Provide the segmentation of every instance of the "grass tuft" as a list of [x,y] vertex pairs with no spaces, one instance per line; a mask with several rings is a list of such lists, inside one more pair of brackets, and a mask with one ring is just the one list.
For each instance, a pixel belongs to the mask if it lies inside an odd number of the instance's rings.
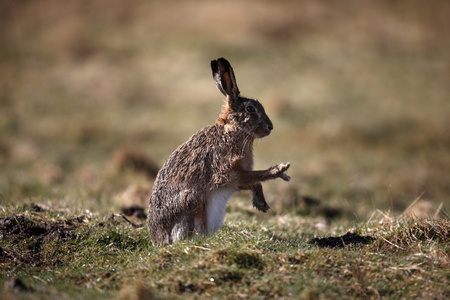
[[374,233],[382,238],[375,243],[375,247],[382,247],[391,250],[399,249],[405,251],[409,251],[413,249],[419,250],[420,245],[423,245],[427,247],[437,244],[447,244],[450,239],[450,219],[436,219],[438,220],[423,219],[417,220],[410,218],[404,220],[391,222],[375,227]]

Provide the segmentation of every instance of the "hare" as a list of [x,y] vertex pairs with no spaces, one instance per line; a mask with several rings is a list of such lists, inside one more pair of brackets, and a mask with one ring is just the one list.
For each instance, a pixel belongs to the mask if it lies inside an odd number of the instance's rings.
[[148,229],[153,245],[157,246],[174,243],[196,232],[201,235],[211,235],[222,226],[229,198],[236,190],[252,190],[252,204],[260,211],[267,212],[270,208],[265,200],[261,182],[279,177],[286,181],[291,179],[286,173],[290,165],[289,163],[279,164],[266,170],[253,171],[253,141],[257,138],[262,138],[269,135],[273,129],[273,125],[259,101],[241,96],[236,81],[232,67],[226,59],[221,58],[211,61],[213,78],[217,87],[226,97],[226,101],[215,124],[206,127],[197,132],[187,141],[178,147],[171,155],[158,173],[151,193],[147,221]]

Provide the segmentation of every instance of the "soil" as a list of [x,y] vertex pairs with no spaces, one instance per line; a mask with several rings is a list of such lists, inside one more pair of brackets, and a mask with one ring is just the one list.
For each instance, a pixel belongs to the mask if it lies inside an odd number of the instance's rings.
[[147,217],[143,207],[142,207],[138,205],[132,205],[128,206],[122,206],[121,209],[122,214],[123,214],[126,216],[133,216],[139,219],[146,219],[146,217]]
[[[74,231],[76,228],[84,225],[82,220],[78,218],[68,219],[63,221],[35,220],[22,215],[17,215],[13,216],[8,216],[0,219],[0,241],[5,241],[0,248],[0,263],[12,263],[30,266],[55,266],[63,263],[57,259],[53,255],[46,253],[46,244],[53,241],[57,240],[63,243],[78,238]],[[32,205],[29,210],[36,211],[36,206]]]
[[14,278],[5,283],[7,288],[16,292],[21,292],[32,291],[32,289],[28,287],[23,283],[21,279],[17,278]]
[[316,238],[312,239],[309,243],[318,245],[319,247],[336,248],[343,248],[350,245],[363,244],[369,244],[375,240],[375,238],[370,236],[363,236],[353,233],[348,232],[345,235],[336,237]]

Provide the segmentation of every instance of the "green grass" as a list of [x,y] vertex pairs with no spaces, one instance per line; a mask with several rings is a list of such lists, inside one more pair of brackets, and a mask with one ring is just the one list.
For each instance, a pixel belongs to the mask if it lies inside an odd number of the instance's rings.
[[[229,1],[225,4],[201,1],[136,1],[132,4],[119,1],[102,0],[93,2],[88,0],[61,4],[54,1],[25,2],[3,1],[0,6],[0,218],[17,221],[16,234],[2,230],[0,238],[0,298],[63,298],[67,299],[104,298],[200,298],[205,297],[230,298],[449,298],[448,213],[449,200],[450,148],[449,122],[450,104],[449,4],[445,1],[356,1],[320,3],[316,1]],[[152,247],[145,228],[134,228],[119,218],[109,218],[124,205],[136,204],[146,207],[154,178],[146,170],[161,166],[173,150],[200,128],[215,121],[223,101],[211,78],[209,60],[224,56],[232,63],[242,94],[260,99],[274,124],[274,134],[254,143],[256,168],[260,169],[290,160],[290,183],[276,181],[264,183],[266,198],[272,208],[267,215],[254,211],[248,193],[237,193],[230,202],[224,227],[211,238],[197,238],[158,249]],[[342,236],[349,231],[377,238],[373,243],[326,250],[308,242],[315,237]],[[17,293],[6,284],[17,276],[32,290]],[[39,213],[31,202],[44,209]]]
[[[215,235],[209,238],[198,237],[169,246],[155,248],[150,244],[145,228],[135,228],[118,219],[88,214],[71,214],[49,211],[37,212],[29,205],[2,213],[2,269],[1,280],[5,282],[12,278],[21,278],[30,291],[16,293],[14,297],[48,298],[57,295],[61,298],[81,298],[85,297],[104,298],[114,297],[119,293],[140,293],[141,289],[160,298],[211,297],[231,298],[248,296],[254,298],[278,297],[329,298],[344,296],[350,298],[382,297],[389,298],[444,298],[449,296],[448,280],[450,223],[448,219],[436,220],[418,220],[408,219],[359,225],[351,230],[359,234],[375,237],[375,241],[367,245],[349,245],[343,248],[321,248],[308,242],[315,236],[315,230],[304,225],[296,228],[293,224],[280,224],[270,219],[264,228],[256,221],[245,222],[239,221],[229,222]],[[15,216],[14,223],[22,229],[6,235],[4,215]],[[330,229],[322,232],[322,236],[346,232],[348,227],[335,231]],[[294,220],[299,221],[300,217],[290,216]],[[11,291],[4,291],[5,295],[11,295]]]

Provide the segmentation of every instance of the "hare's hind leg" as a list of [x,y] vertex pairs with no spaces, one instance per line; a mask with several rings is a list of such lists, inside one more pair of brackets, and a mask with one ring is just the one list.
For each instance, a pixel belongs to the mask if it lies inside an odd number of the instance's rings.
[[153,224],[152,225],[149,221],[148,226],[148,231],[153,245],[156,246],[161,246],[165,244],[169,244],[170,242],[169,235],[168,231],[163,228],[160,226]]
[[175,243],[176,242],[187,237],[192,233],[194,229],[194,225],[193,218],[189,216],[183,216],[176,222],[175,222],[170,231],[169,238],[169,244]]
[[152,244],[155,246],[161,246],[167,244],[172,244],[188,236],[193,230],[193,223],[190,217],[186,216],[182,217],[169,228],[165,228],[157,224],[148,223],[148,231],[151,238]]

